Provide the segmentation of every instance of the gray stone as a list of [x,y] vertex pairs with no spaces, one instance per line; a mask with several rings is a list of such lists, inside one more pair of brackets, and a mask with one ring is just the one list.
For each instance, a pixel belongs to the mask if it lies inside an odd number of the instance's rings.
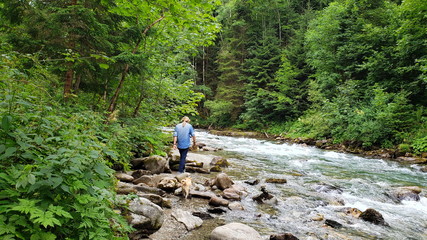
[[190,231],[196,228],[201,226],[203,224],[203,220],[200,218],[192,215],[190,212],[181,210],[182,209],[178,209],[172,213],[172,216],[178,221],[184,224],[187,230]]
[[217,187],[222,190],[229,188],[234,184],[233,182],[226,173],[219,173],[216,177],[215,181],[214,182]]
[[216,228],[211,232],[210,236],[210,240],[263,240],[263,239],[259,233],[251,227],[248,226],[240,223],[233,222]]
[[150,229],[155,230],[159,229],[162,225],[164,220],[164,214],[162,208],[148,200],[144,198],[139,198],[132,200],[129,204],[129,210],[132,214],[131,215],[131,225],[138,229],[144,228],[145,229]]
[[132,176],[125,173],[117,172],[115,175],[116,178],[121,181],[126,182],[132,182],[134,180],[134,176],[133,178]]

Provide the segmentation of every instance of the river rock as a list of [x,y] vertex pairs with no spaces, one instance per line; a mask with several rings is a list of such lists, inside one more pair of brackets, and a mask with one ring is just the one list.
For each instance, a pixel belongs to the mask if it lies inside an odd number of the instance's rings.
[[420,200],[419,193],[421,193],[421,188],[420,188],[416,186],[411,186],[413,187],[400,187],[394,190],[390,195],[393,201],[397,202],[398,203],[402,201],[402,200],[413,201],[418,201]]
[[202,168],[198,167],[186,166],[186,168],[185,168],[187,172],[196,173],[208,174],[210,173],[209,169]]
[[328,219],[326,219],[325,222],[326,225],[331,227],[334,228],[342,228],[343,226],[342,224],[334,220]]
[[193,212],[192,215],[200,218],[203,220],[207,220],[215,218],[214,217],[208,213],[202,212]]
[[135,185],[132,187],[137,191],[147,193],[151,193],[156,194],[162,196],[163,196],[167,193],[163,190],[155,187],[151,187],[146,185],[142,183],[141,184]]
[[287,183],[287,180],[285,179],[273,178],[269,178],[264,181],[267,183],[276,183],[280,184]]
[[128,182],[132,182],[134,179],[135,178],[130,175],[125,173],[119,172],[118,171],[115,175],[115,176],[119,181]]
[[134,179],[137,179],[141,177],[141,176],[148,175],[152,175],[152,172],[148,170],[138,169],[134,171],[131,174]]
[[210,213],[217,214],[221,214],[227,212],[227,208],[226,210],[224,207],[212,207],[214,208],[210,208],[206,210]]
[[171,192],[178,188],[178,182],[176,178],[172,177],[165,177],[158,183],[157,187],[163,190]]
[[216,206],[223,206],[227,207],[229,205],[229,201],[225,199],[218,197],[212,197],[209,201],[209,205]]
[[368,209],[360,214],[359,218],[364,219],[362,220],[367,221],[373,223],[377,225],[381,225],[388,226],[388,225],[385,221],[381,213],[380,213],[374,209],[370,208],[368,208]]
[[156,186],[155,185],[152,180],[153,180],[153,176],[145,175],[142,176],[138,178],[133,181],[134,184],[138,184],[142,183],[152,187]]
[[226,173],[221,173],[216,176],[214,183],[219,189],[223,190],[228,188],[232,186],[234,183]]
[[129,203],[129,210],[131,214],[130,216],[130,222],[131,226],[137,229],[146,231],[153,232],[157,230],[162,226],[164,219],[164,214],[162,208],[148,200],[144,198],[136,198]]
[[163,208],[171,208],[172,206],[171,200],[169,199],[162,198],[161,196],[155,194],[137,193],[138,196],[145,198],[149,200],[153,203],[157,205],[162,207]]
[[220,166],[216,165],[217,166],[214,166],[210,168],[210,172],[222,172],[222,170]]
[[407,163],[415,164],[419,164],[426,163],[427,161],[427,159],[426,158],[412,157],[397,157],[399,158],[395,158],[399,161]]
[[272,240],[300,240],[292,234],[290,233],[283,233],[285,234],[271,235],[269,239]]
[[200,218],[196,216],[193,216],[190,212],[181,210],[182,209],[176,209],[172,214],[173,217],[178,221],[184,224],[187,230],[190,231],[196,228],[201,226],[203,224],[203,220]]
[[263,240],[263,239],[259,233],[251,227],[248,226],[241,223],[233,222],[228,224],[215,228],[210,235],[210,240]]
[[213,197],[217,197],[215,193],[207,191],[206,192],[191,190],[190,193],[192,197],[207,199],[209,199]]
[[268,192],[265,187],[266,186],[262,186],[261,188],[261,192],[263,192],[257,196],[253,197],[253,200],[259,203],[263,203],[263,202],[274,198],[274,196],[269,193]]
[[152,174],[157,174],[165,172],[165,170],[169,169],[168,162],[164,157],[156,155],[155,155],[147,157],[141,158],[132,159],[131,163],[134,169],[139,169],[143,168],[152,172]]
[[244,208],[240,202],[235,201],[230,203],[229,202],[228,208],[231,210],[244,210]]
[[227,199],[234,200],[239,200],[237,201],[241,200],[241,197],[238,190],[237,190],[232,187],[230,188],[228,188],[223,191],[223,197]]
[[250,185],[256,185],[260,182],[259,179],[250,179],[243,182],[246,183]]
[[211,166],[228,167],[230,166],[229,162],[223,157],[219,156],[215,156],[212,160],[210,164]]

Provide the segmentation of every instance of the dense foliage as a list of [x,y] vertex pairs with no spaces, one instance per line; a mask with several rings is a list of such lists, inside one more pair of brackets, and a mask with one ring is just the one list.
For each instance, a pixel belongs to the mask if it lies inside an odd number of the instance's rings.
[[208,45],[213,42],[219,27],[211,14],[217,5],[217,1],[149,1],[69,0],[53,1],[14,0],[0,2],[0,169],[0,239],[127,239],[127,234],[132,230],[125,219],[115,209],[123,206],[115,193],[114,170],[128,170],[130,159],[153,154],[166,155],[165,147],[171,139],[161,132],[160,126],[177,120],[184,114],[197,115],[197,105],[204,97],[202,93],[194,91],[195,71],[191,64],[191,56],[198,52],[198,47]]
[[294,137],[306,137],[318,139],[330,138],[339,143],[346,143],[367,148],[374,146],[391,147],[401,144],[411,146],[413,151],[418,153],[427,151],[426,133],[427,123],[427,83],[426,79],[427,31],[425,24],[427,14],[427,2],[421,0],[389,1],[340,0],[334,1],[288,1],[280,0],[258,1],[228,0],[221,6],[218,16],[223,25],[222,37],[212,49],[211,56],[217,60],[209,69],[215,73],[204,73],[218,76],[205,84],[214,90],[204,105],[210,112],[208,124],[220,127],[235,127],[262,131]]
[[396,147],[417,153],[427,152],[427,2],[423,0],[335,0],[268,0],[264,1],[242,0],[152,0],[64,0],[52,1],[30,0],[0,1],[0,168],[0,239],[126,239],[130,229],[125,220],[112,209],[119,205],[114,192],[113,169],[128,169],[130,158],[155,154],[164,155],[167,142],[159,127],[177,120],[184,115],[200,116],[196,124],[256,130],[292,137],[327,138],[361,147]]

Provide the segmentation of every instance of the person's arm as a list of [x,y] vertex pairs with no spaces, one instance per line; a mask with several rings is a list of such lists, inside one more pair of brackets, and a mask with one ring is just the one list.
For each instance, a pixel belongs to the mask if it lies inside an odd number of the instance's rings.
[[196,136],[194,135],[192,136],[193,140],[193,144],[195,147],[196,143]]
[[173,136],[173,149],[177,149],[177,136]]

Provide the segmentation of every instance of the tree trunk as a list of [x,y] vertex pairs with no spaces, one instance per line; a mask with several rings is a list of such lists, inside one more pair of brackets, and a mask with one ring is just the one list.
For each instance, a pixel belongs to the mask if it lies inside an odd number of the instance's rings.
[[141,97],[139,97],[137,105],[134,110],[133,115],[133,117],[136,117],[138,113],[142,102],[144,98],[144,95],[142,90],[140,96]]
[[74,93],[75,91],[76,95],[79,90],[79,88],[81,81],[81,74],[80,74],[76,76],[76,80],[73,87]]
[[126,63],[125,68],[122,73],[122,74],[118,87],[117,87],[115,92],[110,102],[109,109],[108,107],[108,112],[112,113],[115,109],[116,104],[119,94],[120,91],[122,87],[129,69],[129,64],[127,64]]
[[73,80],[73,73],[74,73],[72,68],[72,64],[68,64],[68,69],[65,75],[64,90],[64,91],[63,95],[65,99],[67,99],[71,93],[72,84]]

